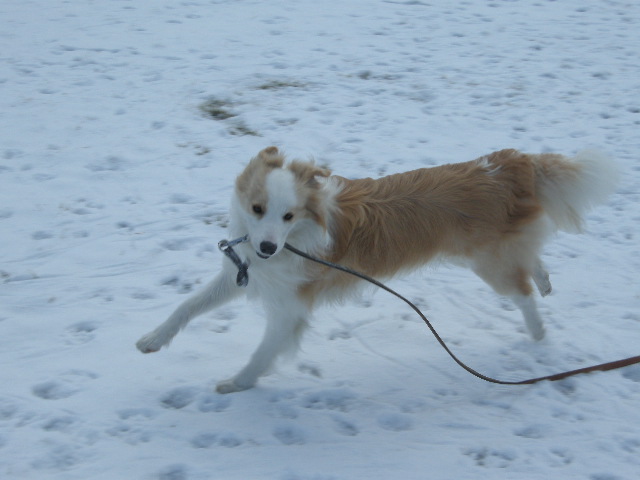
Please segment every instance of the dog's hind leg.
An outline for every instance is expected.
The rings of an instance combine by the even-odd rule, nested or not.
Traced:
[[[528,269],[519,265],[503,267],[501,262],[496,259],[489,258],[475,265],[473,271],[479,276],[499,294],[510,297],[523,314],[526,327],[533,339],[540,340],[545,336],[544,324],[537,310],[530,281],[531,275]],[[538,281],[544,286],[544,275],[540,273]]]
[[[516,305],[521,311],[523,315],[527,329],[534,340],[541,340],[544,338],[545,334],[544,324],[538,312],[534,298],[532,294],[526,295],[517,294],[510,296]]]
[[[207,285],[203,290],[180,305],[167,320],[151,332],[143,336],[136,344],[137,348],[143,353],[149,353],[158,351],[164,346],[169,344],[176,334],[188,324],[193,318],[238,296],[242,293],[242,289],[236,285],[234,272],[229,268],[223,268],[216,278]]]
[[[285,297],[281,296],[265,300],[265,308],[267,312],[267,324],[263,339],[247,365],[231,379],[218,383],[216,390],[220,393],[230,393],[245,390],[253,387],[259,378],[271,368],[278,356],[282,354],[296,349],[300,338],[307,324],[308,308],[293,295]]]
[[[552,289],[552,286],[549,279],[549,273],[545,269],[540,259],[538,258],[532,274],[532,277],[540,293],[543,297],[551,293]]]

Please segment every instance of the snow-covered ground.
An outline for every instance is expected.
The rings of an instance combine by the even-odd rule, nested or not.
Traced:
[[[539,302],[547,323],[548,339],[536,345],[526,336],[519,313],[466,270],[444,266],[394,280],[392,285],[418,303],[462,359],[484,373],[513,381],[640,353],[640,2],[620,0],[422,1],[112,0],[2,0],[0,14],[0,479],[314,480],[375,479],[547,479],[634,480],[640,477],[640,367],[523,387],[499,387],[473,378],[449,359],[411,310],[383,292],[371,292],[344,306],[320,311],[296,361],[282,367],[253,390],[226,396],[215,394],[214,383],[235,372],[247,359],[261,336],[263,321],[257,306],[238,302],[195,320],[166,351],[144,357],[133,347],[136,340],[166,318],[173,308],[216,273],[221,257],[215,244],[226,236],[227,208],[233,180],[251,155],[273,143],[297,158],[311,155],[343,176],[376,176],[423,166],[471,159],[501,147],[572,154],[585,147],[600,147],[617,159],[623,173],[616,195],[590,215],[585,236],[559,235],[544,251],[555,293]]]

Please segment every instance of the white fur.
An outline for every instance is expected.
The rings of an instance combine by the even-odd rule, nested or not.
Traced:
[[[330,241],[326,232],[312,221],[306,220],[290,224],[282,220],[282,216],[295,207],[297,201],[294,191],[294,180],[289,172],[276,170],[268,175],[265,181],[269,195],[269,200],[264,218],[257,220],[254,215],[241,208],[238,199],[234,196],[231,209],[231,231],[234,238],[250,233],[250,242],[239,245],[235,248],[242,258],[249,261],[249,285],[244,289],[235,285],[237,271],[234,264],[224,259],[222,272],[199,293],[188,299],[162,324],[137,342],[137,348],[145,353],[154,352],[169,344],[175,335],[195,317],[221,305],[245,293],[251,298],[260,298],[267,316],[267,323],[263,339],[247,365],[234,377],[218,384],[217,392],[228,393],[244,390],[253,387],[258,379],[269,370],[279,355],[295,349],[304,330],[310,313],[309,308],[296,294],[299,286],[306,280],[304,264],[305,260],[286,251],[265,260],[256,255],[262,241],[275,242],[280,253],[287,239],[309,252],[325,249]]]
[[[290,222],[283,221],[282,217],[297,207],[298,202],[294,187],[295,181],[290,171],[278,169],[269,173],[265,179],[265,186],[268,193],[268,200],[264,207],[266,212],[263,218],[259,219],[252,215],[245,216],[244,220],[247,225],[247,229],[251,232],[250,241],[256,251],[260,251],[260,246],[262,242],[274,243],[277,247],[276,254],[281,251],[291,228],[294,224]]]
[[[585,212],[594,206],[603,202],[614,189],[618,181],[619,174],[617,169],[608,156],[601,152],[594,150],[583,150],[573,158],[573,162],[581,167],[578,175],[569,171],[555,175],[549,175],[541,176],[539,180],[539,194],[546,213],[555,224],[557,228],[572,233],[583,232],[583,216]]]

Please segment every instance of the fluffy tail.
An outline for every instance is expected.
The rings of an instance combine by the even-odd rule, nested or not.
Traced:
[[[618,177],[616,165],[609,157],[598,151],[586,150],[580,152],[573,158],[568,158],[560,155],[548,154],[538,155],[536,159],[537,194],[544,209],[558,229],[573,233],[582,232],[583,216],[591,207],[604,202],[615,189]]]

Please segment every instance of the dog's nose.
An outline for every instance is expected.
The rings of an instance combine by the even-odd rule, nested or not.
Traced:
[[[270,256],[274,254],[275,253],[277,249],[277,245],[271,242],[265,241],[264,241],[260,243],[260,250],[262,254],[266,256]]]

